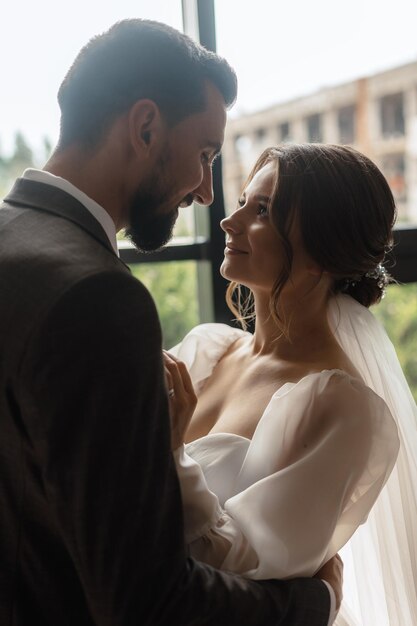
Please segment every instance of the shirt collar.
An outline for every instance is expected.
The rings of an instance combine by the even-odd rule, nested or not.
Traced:
[[[65,179],[54,175],[47,171],[30,168],[24,171],[22,177],[56,187],[71,195],[81,203],[93,216],[99,223],[105,232],[116,254],[119,256],[116,233],[116,228],[112,219],[105,209],[71,183]]]

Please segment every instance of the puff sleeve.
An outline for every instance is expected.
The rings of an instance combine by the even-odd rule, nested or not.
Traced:
[[[254,579],[311,576],[346,543],[358,526],[364,522],[393,467],[398,451],[398,437],[395,423],[384,401],[360,381],[339,370],[328,370],[308,375],[297,383],[284,385],[272,398],[260,420],[252,441],[239,439],[242,453],[236,455],[237,445],[213,434],[196,441],[184,451],[177,451],[176,458],[182,493],[191,554],[226,570],[237,572]],[[227,489],[219,499],[216,487],[226,480]],[[221,455],[216,463],[217,447]]]

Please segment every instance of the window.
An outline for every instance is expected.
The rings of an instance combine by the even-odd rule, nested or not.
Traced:
[[[337,121],[339,137],[339,142],[342,144],[350,144],[354,143],[355,139],[355,133],[356,113],[354,104],[340,108],[337,113]]]
[[[405,157],[404,153],[386,154],[381,160],[381,168],[392,190],[396,202],[405,202],[407,199],[407,193],[405,177]]]
[[[258,128],[255,132],[255,136],[257,144],[258,143],[262,143],[264,140],[266,136],[266,129],[264,128]]]
[[[89,37],[105,29],[118,19],[138,15],[138,5],[127,0],[102,6],[99,11],[76,0],[70,5],[61,5],[50,0],[25,5],[26,20],[22,23],[18,3],[9,3],[3,18],[3,80],[13,95],[4,105],[0,122],[0,190],[5,194],[14,178],[28,165],[42,166],[56,140],[59,125],[55,91],[74,56]],[[334,84],[365,73],[363,55],[356,56],[342,43],[346,39],[338,34],[336,44],[341,43],[335,64],[323,62],[328,56],[328,43],[323,38],[323,51],[309,20],[299,26],[306,29],[301,45],[293,49],[292,64],[279,64],[281,74],[277,74],[277,51],[276,28],[278,12],[281,23],[284,14],[286,23],[295,23],[299,16],[295,3],[273,3],[264,11],[242,11],[242,0],[199,0],[194,3],[187,0],[145,0],[140,3],[140,16],[162,21],[182,29],[183,10],[189,4],[196,4],[195,20],[199,28],[203,44],[209,47],[215,43],[214,22],[206,17],[215,3],[218,50],[236,69],[239,80],[239,96],[230,116],[262,110],[277,102],[285,103],[317,90],[323,84]],[[174,261],[184,269],[187,262],[194,263],[188,279],[178,268],[179,280],[190,282],[190,301],[197,289],[200,298],[214,290],[212,319],[229,323],[232,316],[224,304],[225,281],[219,280],[219,268],[225,239],[217,226],[222,216],[221,161],[215,163],[215,203],[209,212],[202,208],[182,210],[176,229],[174,245],[152,256],[154,263],[164,260],[166,268]],[[247,130],[240,126],[236,131],[232,153],[241,155],[237,166],[233,161],[229,207],[233,207],[247,172],[260,154],[261,146],[255,144],[254,125]],[[405,129],[403,93],[398,93],[381,99],[378,103],[382,131],[390,136],[411,131],[411,123]],[[414,194],[406,191],[404,155],[389,155],[383,166],[395,193],[411,202]],[[413,47],[414,37],[404,35],[407,29],[413,34],[412,7],[407,15],[381,7],[381,19],[385,13],[391,35],[401,31],[401,41]],[[416,281],[415,238],[402,259],[398,257],[404,246],[404,230],[396,250],[397,264],[394,269],[400,281]],[[372,34],[372,51],[379,41],[378,66],[385,67],[395,65],[395,46],[387,46],[383,29],[363,29],[365,44],[369,48],[369,35]],[[49,60],[51,47],[59,51],[45,72],[40,72],[19,81],[27,64],[26,50],[30,48],[37,59]],[[129,263],[141,263],[147,269],[142,278],[154,286],[156,274],[150,270],[149,255],[140,255],[131,249],[122,247],[122,257]],[[274,117],[270,125],[279,141],[298,140],[299,122],[277,124]],[[323,137],[321,116],[316,114],[302,120],[307,126],[306,136],[312,141],[320,141]],[[26,41],[25,49],[9,57],[6,52],[17,35]],[[48,15],[47,36],[32,28],[42,12]],[[290,28],[281,33],[281,49],[290,48],[293,33]],[[346,75],[342,75],[339,55],[345,55],[351,64]],[[269,126],[258,117],[255,127],[261,139]],[[73,35],[66,37],[60,26],[64,22],[77,22],[77,28],[67,29]],[[202,321],[209,321],[206,311],[211,309],[200,301],[198,309]],[[242,46],[242,41],[250,41],[256,32],[260,34],[259,45]],[[320,0],[313,8],[318,20],[325,13]],[[223,161],[227,196],[229,159]],[[18,89],[31,93],[30,108]],[[239,15],[239,29],[233,28],[235,15]],[[294,120],[295,100],[289,117]],[[287,110],[277,119],[287,119]],[[417,215],[415,202],[412,215]],[[348,23],[339,26],[350,28]]]
[[[236,135],[234,139],[234,144],[235,152],[238,158],[240,158],[245,155],[251,150],[252,146],[252,142],[251,138],[246,135]]]
[[[155,301],[160,319],[163,335],[163,345],[165,349],[169,349],[181,341],[190,329],[199,323],[201,318],[199,308],[200,300],[198,290],[198,269],[196,261],[173,261],[166,263],[147,263],[131,265],[133,275],[143,282],[149,290]]]
[[[321,122],[321,114],[315,114],[306,118],[307,136],[309,142],[318,142],[318,143],[323,141],[322,135]]]
[[[0,125],[1,153],[9,155],[14,151],[15,135],[20,132],[43,165],[46,140],[55,146],[59,129],[59,110],[56,97],[58,87],[79,50],[93,36],[104,31],[118,20],[134,17],[139,17],[159,20],[181,30],[183,21],[181,0],[154,0],[137,3],[127,0],[108,2],[74,0],[70,3],[63,3],[52,0],[39,0],[35,3],[30,2],[18,3],[9,1],[2,11],[2,35],[0,43],[0,52],[2,60],[2,82],[10,88],[10,97],[3,98]],[[39,67],[36,71],[27,71],[28,54]],[[14,46],[17,40],[26,42],[24,46]],[[26,105],[28,92],[30,96],[30,106]],[[13,47],[14,54],[9,53]]]
[[[278,141],[282,142],[282,143],[290,140],[290,126],[289,122],[285,122],[278,125]]]
[[[391,138],[405,135],[404,104],[403,92],[395,94],[386,96],[380,99],[380,125],[383,138]]]
[[[5,105],[0,122],[0,193],[5,196],[15,177],[27,166],[42,167],[49,155],[51,147],[56,143],[59,127],[59,110],[56,103],[56,91],[70,64],[81,47],[92,36],[107,29],[113,23],[124,18],[138,17],[138,5],[130,0],[101,5],[94,1],[91,6],[76,0],[71,5],[59,6],[52,0],[41,0],[36,6],[26,2],[24,24],[21,19],[21,10],[12,3],[4,16],[4,36],[0,44],[4,58],[9,60],[4,65],[4,80],[11,88],[13,95]],[[168,249],[151,255],[155,265],[149,263],[149,255],[140,255],[124,241],[119,241],[122,258],[130,264],[141,263],[141,270],[134,269],[155,292],[164,332],[165,345],[171,345],[193,325],[199,321],[230,321],[231,315],[224,303],[225,281],[219,276],[219,268],[225,239],[219,233],[218,223],[224,214],[221,187],[221,164],[217,161],[213,170],[216,199],[211,211],[201,207],[182,209],[176,225],[174,239]],[[139,7],[140,17],[162,21],[181,30],[185,24],[190,35],[196,38],[193,28],[196,23],[203,44],[209,48],[214,45],[214,22],[207,14],[208,2],[205,6],[185,0],[144,0]],[[44,71],[27,75],[23,85],[19,78],[27,64],[27,49],[31,50],[36,59],[51,59],[50,48],[57,50],[50,63],[44,63]],[[26,47],[9,58],[6,53],[17,34],[25,39]],[[163,302],[157,300],[163,284],[166,289],[172,306],[168,314]],[[41,13],[49,15],[44,31],[32,28],[34,23],[38,24]],[[183,301],[173,297],[175,281],[179,292],[187,304],[186,313],[183,309]],[[61,27],[63,22],[77,25],[64,32]],[[25,95],[29,90],[32,95],[29,108]],[[184,294],[186,286],[190,291]]]

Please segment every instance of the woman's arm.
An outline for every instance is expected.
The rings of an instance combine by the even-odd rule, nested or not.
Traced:
[[[187,536],[192,554],[205,561],[252,578],[311,576],[344,545],[359,525],[364,521],[391,471],[398,449],[396,427],[384,402],[361,383],[341,372],[332,371],[305,378],[287,393],[273,398],[258,426],[237,479],[237,493],[225,502],[224,510],[220,508],[216,495],[209,491],[200,467],[181,450],[175,454],[180,479],[186,520]]]

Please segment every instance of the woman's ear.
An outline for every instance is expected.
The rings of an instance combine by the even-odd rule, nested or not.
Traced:
[[[318,264],[311,260],[308,264],[307,269],[307,270],[311,275],[316,276],[321,276],[327,274]]]
[[[300,253],[303,260],[304,266],[307,272],[311,275],[316,277],[320,277],[326,273],[321,266],[305,249],[304,244],[299,242],[302,251]]]
[[[131,144],[136,153],[145,156],[153,152],[154,147],[160,140],[163,129],[163,122],[159,108],[153,100],[147,99],[140,99],[130,109],[128,117],[128,125]]]

